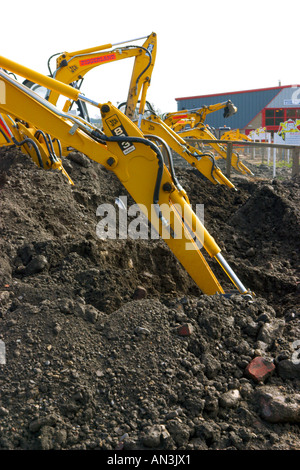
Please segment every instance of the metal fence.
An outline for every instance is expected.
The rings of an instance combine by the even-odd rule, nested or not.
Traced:
[[[276,144],[265,142],[235,141],[219,140],[204,140],[188,139],[188,142],[195,146],[199,146],[199,145],[211,150],[210,143],[217,143],[226,148],[227,158],[226,156],[225,171],[226,176],[230,177],[232,168],[231,165],[232,153],[237,152],[247,160],[257,163],[265,164],[269,166],[272,165],[272,177],[275,178],[277,173],[278,164],[281,164],[291,168],[291,178],[299,174],[299,163],[300,147],[286,144]]]

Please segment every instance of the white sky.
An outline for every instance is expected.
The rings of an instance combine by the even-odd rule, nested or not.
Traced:
[[[235,0],[212,1],[190,0],[153,0],[149,1],[133,0],[98,0],[74,1],[52,0],[48,2],[15,0],[1,5],[1,55],[48,75],[47,61],[50,55],[59,52],[77,50],[109,43],[116,43],[146,36],[153,32],[157,33],[158,50],[147,99],[162,112],[178,110],[175,98],[277,86],[280,80],[282,85],[299,84],[299,25],[300,1],[254,0],[246,2]],[[133,58],[97,67],[86,75],[83,91],[88,97],[102,103],[110,101],[114,104],[126,100],[133,63]],[[143,44],[142,40],[131,44]]]

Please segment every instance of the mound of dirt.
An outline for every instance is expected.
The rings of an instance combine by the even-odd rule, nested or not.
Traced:
[[[179,181],[188,192],[192,205],[204,204],[206,226],[221,247],[226,259],[242,280],[255,294],[252,300],[237,294],[228,296],[204,296],[162,240],[102,240],[97,237],[97,207],[103,203],[113,203],[117,197],[128,194],[114,175],[75,151],[63,163],[76,185],[70,185],[61,173],[41,170],[16,148],[0,150],[0,202],[1,206],[0,279],[0,449],[23,450],[137,450],[141,449],[192,450],[232,449],[245,450],[266,449],[287,450],[300,448],[299,424],[300,420],[299,301],[299,180],[290,178],[282,181],[248,179],[233,175],[237,191],[205,182],[192,169],[180,167],[176,171]],[[213,262],[213,268],[222,285],[231,289],[225,276]]]

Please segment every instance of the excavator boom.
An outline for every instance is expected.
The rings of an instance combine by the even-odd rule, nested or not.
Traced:
[[[151,114],[147,119],[142,119],[139,126],[145,135],[152,134],[161,138],[167,143],[169,147],[188,162],[191,166],[195,168],[211,182],[214,184],[220,184],[225,185],[231,188],[234,188],[234,186],[221,171],[216,164],[214,156],[208,153],[204,154],[194,147],[190,145],[179,135],[163,122],[161,118],[155,114]]]
[[[225,119],[233,115],[237,112],[237,107],[229,99],[228,101],[190,110],[183,110],[165,114],[163,118],[164,123],[168,125],[184,139],[189,138],[201,141],[202,140],[217,140],[215,136],[210,129],[205,123],[206,116],[211,113],[224,109],[223,116]],[[240,161],[238,153],[233,152],[231,162],[234,169],[243,174],[253,175],[250,169]],[[218,153],[216,159],[227,159],[227,151],[217,142],[208,144]]]
[[[142,114],[145,103],[147,89],[149,88],[153,69],[155,63],[157,46],[157,35],[153,32],[148,36],[115,44],[107,44],[72,52],[63,52],[56,60],[56,70],[52,73],[50,69],[52,77],[66,84],[80,87],[84,76],[90,71],[96,67],[125,59],[135,58],[129,88],[127,100],[126,115],[132,118],[140,95],[142,96],[140,107]],[[50,88],[45,98],[51,103],[56,105],[60,94]],[[127,43],[147,38],[142,45],[133,45]],[[71,104],[70,102],[68,107],[64,107],[64,110],[68,110]]]
[[[185,139],[189,138],[196,140],[203,141],[207,140],[212,141],[216,140],[216,142],[210,142],[208,145],[214,149],[217,153],[216,160],[221,158],[226,160],[227,156],[226,148],[218,143],[216,138],[207,125],[202,127],[197,127],[180,132],[180,136]],[[253,175],[250,169],[242,162],[240,160],[238,153],[232,151],[231,163],[232,167],[237,171],[245,175]]]
[[[165,114],[163,119],[165,123],[172,127],[180,120],[184,120],[185,125],[189,124],[193,127],[204,123],[206,118],[208,114],[215,112],[219,110],[224,109],[223,117],[227,118],[236,113],[237,109],[229,99],[228,101],[198,108],[187,110],[183,110]]]
[[[49,67],[52,77],[66,84],[70,84],[78,89],[77,82],[83,79],[84,75],[94,68],[102,64],[135,56],[135,63],[133,68],[127,101],[123,112],[133,121],[135,117],[135,113],[139,102],[138,119],[138,128],[143,121],[142,131],[147,133],[151,129],[156,136],[164,139],[170,147],[214,184],[224,184],[231,188],[234,187],[217,166],[215,159],[212,153],[203,154],[197,149],[190,146],[156,115],[152,114],[149,119],[153,122],[149,123],[142,118],[145,110],[147,90],[150,84],[150,79],[155,61],[157,45],[157,35],[153,33],[145,39],[143,46],[129,46],[110,49],[114,46],[110,44],[72,52],[60,54],[56,61],[58,67],[53,74]],[[58,91],[49,88],[45,98],[53,104],[57,104],[60,95]],[[87,113],[83,111],[85,106],[79,105],[82,111],[81,115],[88,120]],[[65,111],[70,110],[71,102],[67,101],[63,109]],[[64,145],[63,150],[65,154],[69,151]],[[46,153],[42,159],[47,160]],[[137,101],[140,94],[142,99]],[[30,155],[34,158],[34,153]]]
[[[138,127],[141,127],[142,119],[145,109],[147,92],[150,85],[150,80],[155,62],[157,46],[157,33],[153,33],[146,38],[142,46],[131,46],[115,47],[124,44],[108,44],[72,52],[65,52],[59,55],[56,61],[56,70],[52,73],[49,65],[49,71],[55,79],[79,89],[85,75],[92,69],[101,65],[135,56],[135,60],[130,83],[127,100],[125,104],[124,114],[134,121],[136,109],[139,101],[138,122]],[[182,136],[176,137],[176,131],[182,128],[177,122],[181,112],[167,114],[164,123],[161,119],[158,124],[158,117],[149,119],[156,120],[156,125],[154,131],[158,136],[166,138],[166,143],[214,184],[224,184],[232,188],[233,184],[226,178],[216,164],[213,154],[205,155],[185,143]],[[208,114],[224,108],[224,117],[228,117],[238,111],[231,101],[225,102],[189,111],[183,111],[191,118],[185,120],[193,123],[193,127],[203,122]],[[57,91],[49,88],[45,97],[51,103],[56,105],[60,95]],[[89,121],[88,114],[85,106],[79,100],[80,108],[80,115]],[[67,100],[62,110],[67,111],[73,106],[71,101]],[[242,171],[242,164],[236,165],[236,157],[233,156],[233,165],[238,171]],[[219,158],[226,158],[226,153],[218,146],[214,147],[219,150]],[[147,123],[143,120],[143,130],[154,126]],[[68,152],[64,147],[64,153]],[[175,128],[171,127],[172,122]],[[179,153],[176,149],[180,149]]]
[[[250,137],[245,134],[241,133],[239,129],[234,129],[236,130],[230,130],[226,132],[225,132],[221,135],[220,140],[224,140],[241,141],[247,141],[251,142],[252,140]]]

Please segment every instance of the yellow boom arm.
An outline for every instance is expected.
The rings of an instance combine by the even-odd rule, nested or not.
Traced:
[[[156,230],[166,242],[174,254],[204,293],[211,295],[224,292],[201,252],[203,246],[209,255],[217,260],[239,291],[244,294],[248,292],[221,255],[219,246],[207,231],[188,203],[163,162],[163,158],[157,146],[147,139],[134,123],[110,103],[100,104],[81,95],[76,95],[77,99],[87,100],[100,109],[103,121],[104,133],[95,128],[88,123],[58,109],[32,91],[9,76],[0,70],[0,112],[17,119],[32,123],[34,127],[70,145],[115,173],[121,182],[138,204]],[[50,87],[73,98],[75,92],[73,88],[24,68],[0,56],[0,66],[13,71],[17,74],[25,73],[25,78],[36,81],[43,86]]]
[[[109,44],[60,54],[56,61],[57,68],[52,75],[55,79],[67,84],[77,85],[89,71],[98,66],[131,57],[136,57],[132,73],[126,105],[124,112],[129,118],[133,120],[139,97],[141,93],[139,108],[139,128],[141,125],[141,121],[145,108],[147,91],[149,87],[156,56],[157,44],[157,33],[152,33],[141,46],[128,46],[112,48],[120,44]],[[160,126],[156,125],[153,133],[165,139],[172,148],[213,183],[225,184],[229,187],[233,187],[232,183],[225,177],[217,166],[213,155],[200,155],[199,150],[192,147],[185,143],[182,137],[176,138],[175,130],[180,130],[174,125],[178,120],[179,112],[167,114],[165,121],[159,120]],[[194,125],[204,122],[206,115],[225,107],[224,114],[227,117],[237,111],[234,105],[229,100],[228,102],[204,107],[191,111],[185,111]],[[49,88],[46,98],[49,102],[56,105],[60,94],[55,90]],[[232,165],[241,172],[242,164],[236,165],[236,156],[233,156]],[[63,109],[68,112],[72,103],[68,99]],[[218,146],[215,147],[220,150],[219,156],[226,159],[226,153]],[[143,127],[144,133],[150,127],[154,127],[144,122]],[[158,124],[158,118],[153,116],[153,120]]]
[[[178,111],[170,113],[165,114],[164,118],[164,122],[171,127],[175,126],[181,122],[183,123],[181,129],[177,128],[179,131],[183,128],[188,124],[192,127],[194,127],[204,123],[207,115],[222,109],[224,109],[224,118],[229,117],[237,112],[237,109],[229,99],[227,102],[219,103],[213,105],[205,106],[195,109]]]
[[[169,125],[175,131],[184,139],[189,138],[197,140],[217,140],[213,133],[210,130],[209,126],[204,124],[207,115],[222,109],[224,109],[223,117],[227,118],[236,113],[237,109],[229,99],[227,102],[219,103],[213,105],[205,106],[196,109],[179,111],[165,114],[164,119],[165,124]],[[234,169],[243,174],[248,174],[252,175],[253,173],[241,162],[237,153],[233,152],[232,155],[231,163]],[[207,144],[212,147],[217,153],[216,159],[227,159],[227,153],[223,146],[222,146],[217,142]],[[185,127],[189,124],[189,128]]]
[[[57,68],[53,74],[52,77],[66,84],[77,84],[90,70],[101,65],[110,63],[129,58],[135,57],[129,88],[127,100],[127,105],[125,113],[128,117],[132,118],[138,101],[141,94],[140,107],[140,111],[143,115],[147,90],[150,85],[151,77],[155,62],[157,47],[157,36],[154,32],[149,35],[141,46],[135,45],[131,45],[121,46],[124,42],[116,44],[107,44],[95,47],[72,52],[64,52],[57,58],[56,62]],[[49,102],[56,105],[59,97],[57,92],[50,89],[46,97]],[[68,111],[71,103],[64,107],[64,111]],[[133,41],[146,38],[139,38],[131,41]]]
[[[146,118],[141,120],[140,127],[142,131],[145,135],[152,134],[161,138],[171,148],[179,155],[187,161],[190,165],[194,167],[210,181],[214,184],[219,184],[226,185],[231,188],[235,187],[225,176],[216,164],[214,156],[211,154],[204,154],[194,147],[188,144],[184,139],[168,126],[155,114],[152,114]]]
[[[239,129],[234,129],[236,130],[230,130],[224,133],[220,138],[220,140],[240,141],[250,141],[251,143],[252,139],[250,137],[245,134],[241,133]]]
[[[197,140],[216,140],[216,143],[212,142],[207,144],[214,149],[217,153],[216,160],[221,158],[226,160],[227,156],[227,153],[225,148],[217,142],[217,140],[213,133],[212,133],[207,125],[202,127],[197,127],[187,130],[180,132],[180,136],[185,139],[189,138]],[[243,174],[248,174],[253,175],[250,169],[240,161],[239,156],[236,152],[232,152],[231,164],[234,169]]]

